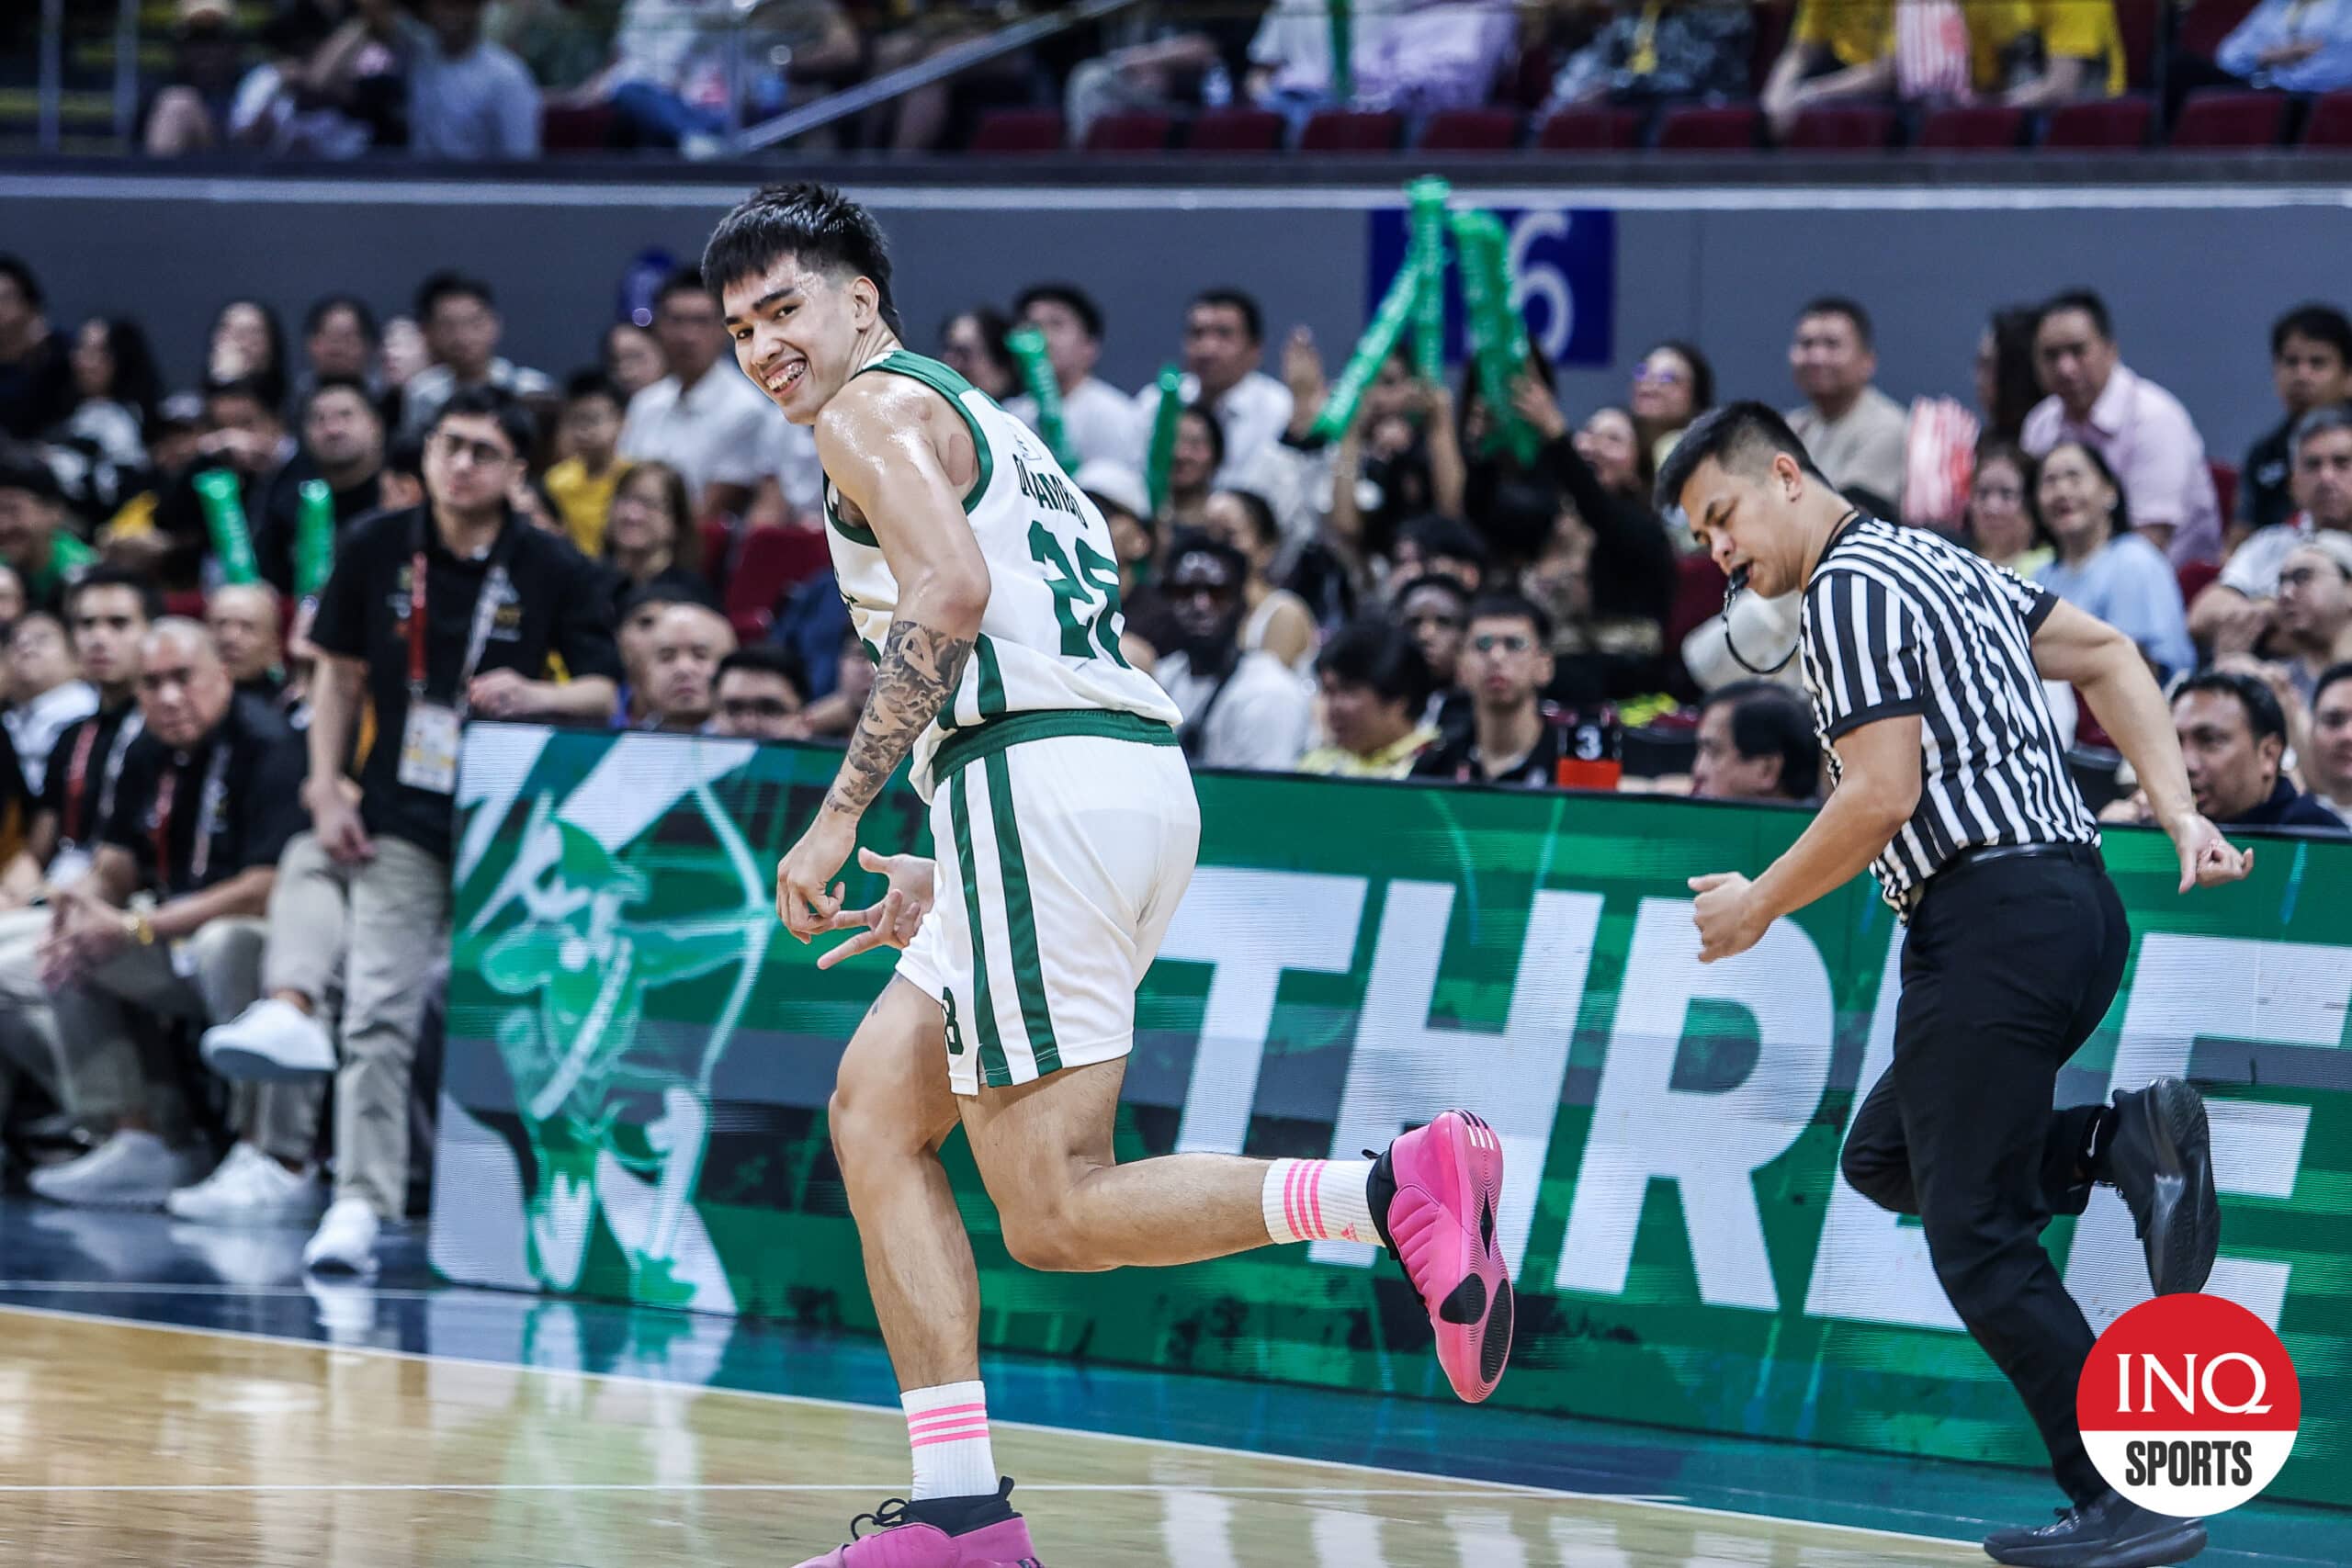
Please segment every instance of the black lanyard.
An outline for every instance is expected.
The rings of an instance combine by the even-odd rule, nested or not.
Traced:
[[[117,727],[101,772],[94,812],[85,792],[88,763],[94,751],[103,716],[95,716],[84,724],[70,761],[61,821],[61,841],[65,844],[76,844],[87,839],[94,826],[101,826],[110,814],[128,747],[143,730],[142,716],[134,706],[126,713]]]
[[[519,525],[508,516],[492,545],[486,571],[477,592],[466,651],[455,682],[451,704],[461,715],[467,710],[467,691],[483,656],[498,612],[512,596],[509,563]],[[400,632],[407,645],[410,699],[413,704],[424,700],[427,676],[428,509],[420,509],[413,538],[410,589],[407,604],[400,618]]]

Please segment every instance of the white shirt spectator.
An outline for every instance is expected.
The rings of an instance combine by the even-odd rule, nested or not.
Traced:
[[[2080,441],[2099,452],[2122,484],[2133,526],[2168,526],[2172,531],[2165,553],[2174,566],[2219,559],[2222,541],[2218,500],[2202,440],[2185,407],[2168,391],[2118,363],[2084,423],[2070,419],[2059,397],[2048,396],[2029,413],[2021,432],[2021,446],[2031,455],[2041,457],[2064,440]]]
[[[1866,489],[1899,507],[1903,500],[1909,424],[1906,408],[1873,386],[1866,386],[1848,411],[1835,422],[1826,420],[1811,402],[1788,413],[1787,423],[1834,487]]]
[[[679,471],[698,511],[707,487],[715,483],[753,488],[764,477],[775,473],[783,482],[786,454],[797,445],[782,412],[731,364],[725,360],[713,365],[691,388],[683,388],[676,375],[669,376],[639,390],[629,403],[617,448],[625,458],[662,462]],[[813,436],[802,429],[797,433],[813,458]],[[786,484],[786,500],[792,500],[792,485]]]
[[[401,391],[401,432],[421,438],[443,405],[458,389],[454,371],[445,364],[433,364],[413,376]],[[515,398],[544,396],[553,391],[554,383],[545,372],[517,365],[501,356],[492,359],[484,384]]]
[[[1197,766],[1290,772],[1307,747],[1313,700],[1309,687],[1273,655],[1256,650],[1244,652],[1213,708],[1208,707],[1219,683],[1212,677],[1193,674],[1188,655],[1181,650],[1160,658],[1154,674],[1190,725],[1197,712],[1209,709],[1201,743],[1191,760]]]
[[[1061,398],[1064,431],[1080,463],[1105,459],[1140,471],[1146,461],[1150,423],[1140,416],[1139,401],[1099,378],[1091,376]],[[1039,422],[1036,400],[1024,393],[1008,400],[1005,410],[1035,429]]]
[[[1213,480],[1220,488],[1242,487],[1259,452],[1278,441],[1292,419],[1295,401],[1286,385],[1261,371],[1250,371],[1216,400],[1213,410],[1225,440],[1225,460]],[[1160,391],[1155,383],[1143,389],[1136,396],[1136,406],[1147,443],[1157,418]],[[1199,378],[1187,372],[1180,385],[1179,396],[1188,406],[1200,399]]]
[[[445,56],[432,29],[403,15],[398,24],[408,90],[411,152],[416,157],[469,161],[536,159],[540,152],[540,96],[538,87],[522,61],[502,46],[481,39],[458,57]]]
[[[96,712],[99,701],[96,689],[83,680],[67,681],[28,701],[10,708],[1,719],[18,755],[27,785],[37,795],[44,786],[46,766],[60,734],[68,726]]]
[[[2279,575],[2288,556],[2298,547],[2307,542],[2318,532],[2309,512],[2299,512],[2288,521],[2258,529],[2245,539],[2223,565],[2217,581],[2254,600],[2276,599]]]

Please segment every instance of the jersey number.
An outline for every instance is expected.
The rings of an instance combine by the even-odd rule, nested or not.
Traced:
[[[1080,570],[1074,571],[1061,544],[1042,522],[1033,522],[1029,540],[1034,560],[1050,569],[1049,585],[1055,596],[1055,611],[1061,631],[1061,654],[1067,658],[1092,658],[1096,648],[1122,668],[1129,667],[1121,651],[1115,625],[1120,610],[1119,577],[1115,563],[1096,551],[1082,538],[1074,541]]]

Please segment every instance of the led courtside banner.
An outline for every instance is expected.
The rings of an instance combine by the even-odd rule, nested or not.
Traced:
[[[1201,777],[1201,867],[1143,993],[1118,1141],[1125,1159],[1178,1150],[1351,1156],[1453,1103],[1476,1108],[1507,1139],[1510,1175],[1502,1228],[1521,1293],[1516,1357],[1496,1399],[1532,1410],[2035,1465],[2041,1452],[2015,1397],[1945,1305],[1918,1231],[1842,1186],[1836,1156],[1858,1094],[1888,1066],[1901,943],[1894,915],[1860,880],[1721,965],[1700,966],[1684,879],[1700,872],[1760,868],[1804,827],[1802,813],[1631,796],[1539,795],[1261,776]],[[840,754],[743,742],[491,725],[469,731],[462,776],[448,1034],[431,1246],[436,1268],[457,1280],[873,1328],[856,1238],[826,1136],[824,1108],[842,1045],[890,973],[887,953],[825,972],[773,919],[773,866],[817,807]],[[2352,1503],[2352,845],[2266,840],[2248,882],[2181,898],[2168,844],[2130,830],[2107,844],[2137,936],[2122,994],[2058,1087],[2068,1102],[2183,1071],[2208,1086],[2226,1224],[2211,1286],[2275,1326],[2303,1373],[2302,1436],[2271,1495]],[[1394,1266],[1346,1243],[1274,1249],[1182,1269],[1051,1277],[1011,1263],[959,1139],[948,1150],[983,1273],[984,1336],[992,1348],[1447,1398],[1422,1312]],[[2101,1328],[2148,1292],[2127,1211],[2103,1190],[2089,1213],[2048,1233],[2070,1285]],[[918,801],[899,786],[866,818],[877,847],[928,846]]]

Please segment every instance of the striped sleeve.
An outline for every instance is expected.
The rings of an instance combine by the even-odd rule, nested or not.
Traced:
[[[2056,594],[2044,585],[2026,580],[2008,569],[1987,562],[1984,566],[2006,601],[2018,614],[2025,627],[2029,637],[2038,630],[2058,601]]]
[[[1832,741],[1860,726],[1888,717],[1925,712],[1929,705],[1921,618],[1906,596],[1875,577],[1848,569],[1821,571],[1807,592],[1810,651],[1819,680],[1824,739]]]

